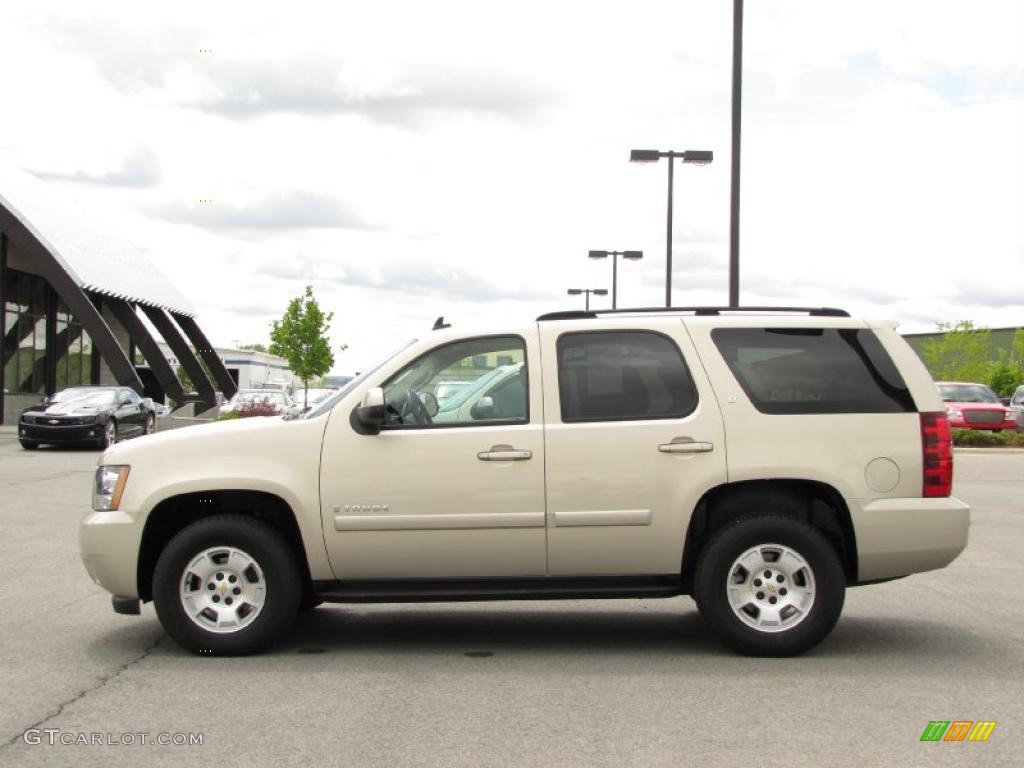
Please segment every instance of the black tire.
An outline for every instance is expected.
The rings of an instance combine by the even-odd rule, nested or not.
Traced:
[[[36,441],[21,439],[19,442],[23,449],[30,450],[34,450],[39,447],[39,443]]]
[[[312,595],[303,595],[298,610],[300,614],[308,613],[314,610],[318,607],[323,604],[323,600],[311,594]]]
[[[168,634],[186,650],[203,655],[245,655],[259,652],[269,647],[291,627],[299,607],[303,581],[295,556],[283,538],[271,527],[259,520],[239,515],[221,515],[200,520],[181,531],[168,543],[159,556],[154,573],[153,598],[158,617]],[[259,613],[247,625],[227,633],[218,633],[202,627],[186,613],[180,594],[187,567],[201,552],[218,547],[232,547],[242,550],[254,559],[263,573],[264,598]]]
[[[845,577],[839,556],[822,534],[812,526],[794,518],[776,514],[764,514],[740,519],[721,528],[702,549],[695,570],[694,596],[701,614],[725,643],[740,653],[755,656],[789,656],[803,653],[821,642],[832,630],[839,618],[845,597]],[[801,619],[796,611],[789,615],[798,619],[792,627],[769,631],[758,629],[746,623],[732,607],[727,590],[734,563],[748,551],[762,545],[778,545],[789,548],[804,559],[813,579],[813,601]],[[760,599],[752,595],[748,610],[759,613]],[[750,574],[751,591],[755,590],[755,574]],[[783,600],[782,596],[773,598],[762,592],[769,600]],[[805,579],[807,575],[800,573],[794,578]],[[773,595],[778,585],[772,583],[771,588]]]
[[[104,427],[104,431],[103,436],[98,440],[101,450],[105,450],[113,445],[117,443],[117,423],[115,419],[111,418],[108,423]],[[113,440],[111,436],[108,431],[111,425],[113,425]]]

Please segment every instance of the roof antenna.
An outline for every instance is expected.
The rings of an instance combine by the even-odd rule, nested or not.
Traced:
[[[436,320],[433,326],[432,330],[436,330],[450,328],[452,324],[444,322],[444,316],[439,316]]]

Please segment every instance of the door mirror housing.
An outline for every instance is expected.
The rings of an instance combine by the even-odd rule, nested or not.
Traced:
[[[379,433],[386,419],[387,412],[385,406],[383,388],[375,387],[365,393],[359,406],[353,409],[350,418],[350,424],[357,433],[365,435],[375,435]]]
[[[475,420],[481,420],[493,418],[494,406],[493,399],[489,396],[484,396],[470,409],[470,416]]]

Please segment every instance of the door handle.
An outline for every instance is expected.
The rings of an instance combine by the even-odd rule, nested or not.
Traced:
[[[502,444],[492,446],[490,450],[477,453],[477,459],[484,461],[520,461],[532,458],[532,451],[525,449],[517,449],[509,445]]]
[[[681,454],[711,452],[713,449],[713,443],[709,442],[700,442],[694,441],[690,438],[676,437],[671,442],[659,444],[658,447],[659,452]]]

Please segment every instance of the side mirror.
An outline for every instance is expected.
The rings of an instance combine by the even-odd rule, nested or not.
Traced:
[[[493,417],[494,407],[493,399],[488,396],[484,396],[470,409],[470,416],[475,420],[481,420],[488,419]]]
[[[375,435],[379,433],[386,419],[386,411],[384,401],[383,389],[378,387],[369,390],[365,393],[360,405],[353,410],[350,416],[350,424],[357,433],[365,435]]]

